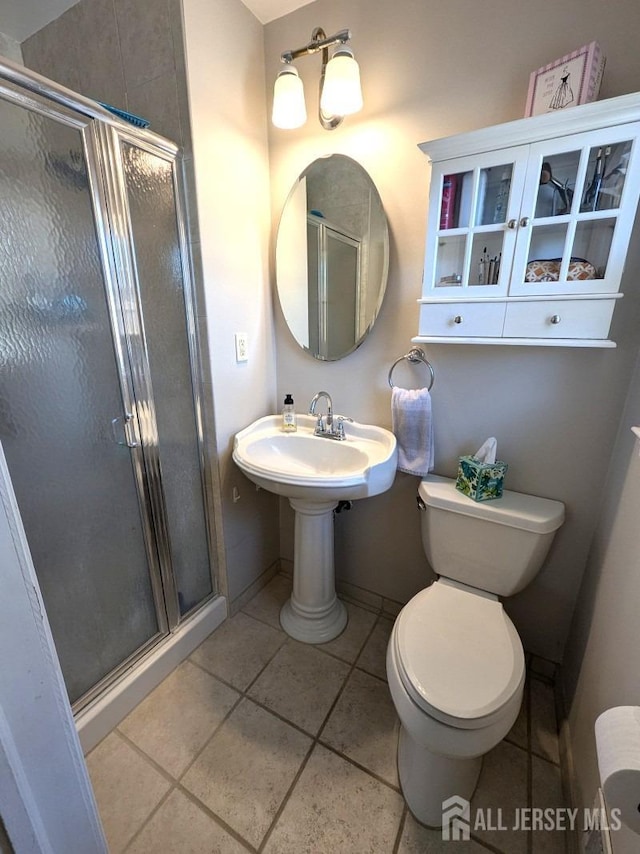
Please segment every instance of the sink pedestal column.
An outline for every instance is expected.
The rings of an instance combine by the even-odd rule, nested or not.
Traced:
[[[338,636],[346,626],[347,614],[344,604],[336,598],[335,586],[333,512],[338,501],[315,501],[291,498],[290,503],[295,512],[293,593],[280,612],[280,621],[283,628],[290,636],[305,643],[316,644],[327,642]]]

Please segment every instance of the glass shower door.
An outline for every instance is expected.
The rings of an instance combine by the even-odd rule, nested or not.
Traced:
[[[71,701],[86,697],[99,682],[168,631],[161,586],[140,484],[144,465],[138,444],[139,426],[132,391],[128,386],[126,357],[111,329],[122,320],[105,284],[91,194],[96,177],[84,156],[89,137],[88,123],[75,114],[23,93],[14,101],[9,88],[0,92],[0,435]]]
[[[184,292],[190,281],[189,271],[184,268],[186,253],[181,245],[181,224],[177,215],[175,158],[109,129],[112,150],[120,166],[125,194],[119,201],[132,238],[130,266],[132,270],[137,303],[141,309],[139,332],[132,343],[135,361],[148,364],[148,377],[135,370],[136,395],[153,409],[154,435],[143,436],[148,471],[155,471],[166,507],[167,538],[180,618],[195,608],[213,592],[201,454],[202,440],[202,422],[198,389],[193,386],[191,364],[197,357],[196,334],[190,294]]]

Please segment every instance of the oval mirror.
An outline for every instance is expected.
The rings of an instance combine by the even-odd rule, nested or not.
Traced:
[[[365,169],[350,157],[335,154],[316,160],[303,171],[289,194],[282,213],[276,242],[276,275],[278,295],[286,322],[297,343],[318,360],[337,360],[355,350],[362,342],[373,325],[381,306],[387,282],[389,245],[387,221],[377,189]]]

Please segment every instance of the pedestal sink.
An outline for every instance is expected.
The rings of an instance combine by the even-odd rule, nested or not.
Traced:
[[[324,643],[340,635],[347,623],[346,609],[335,593],[333,533],[333,512],[339,501],[359,499],[377,495],[389,489],[394,480],[397,462],[396,440],[393,434],[384,428],[354,422],[345,424],[346,439],[339,441],[314,435],[316,418],[299,414],[297,433],[282,432],[280,416],[268,416],[258,420],[237,434],[234,441],[233,459],[246,475],[260,487],[288,498],[295,512],[294,575],[292,597],[282,608],[280,619],[284,630],[294,638],[307,643]]]

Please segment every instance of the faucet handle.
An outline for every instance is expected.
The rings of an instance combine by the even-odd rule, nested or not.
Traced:
[[[315,433],[317,434],[326,432],[324,417],[321,413],[317,418],[315,429]]]
[[[334,435],[339,439],[345,439],[346,437],[344,426],[344,422],[347,421],[353,423],[353,419],[346,416],[338,415],[334,417],[336,422],[334,429]]]

